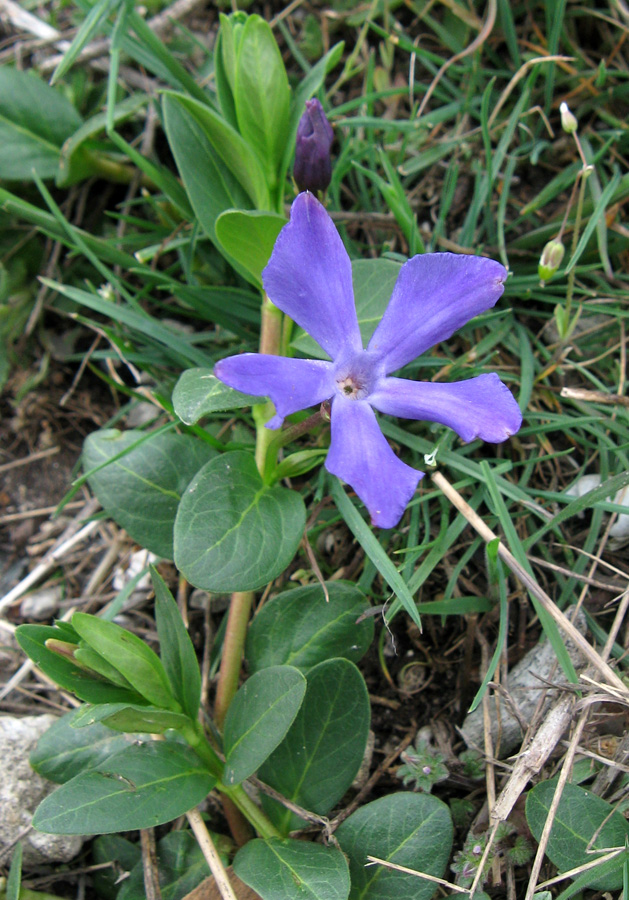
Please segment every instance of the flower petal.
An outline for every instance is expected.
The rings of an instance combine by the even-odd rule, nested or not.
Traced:
[[[351,263],[337,230],[324,208],[312,194],[306,192],[298,195],[292,206],[290,222],[282,229],[277,239],[269,262],[262,274],[263,283],[270,300],[312,336],[333,359],[342,352],[362,350],[362,345],[353,296]]]
[[[453,429],[466,443],[478,437],[490,443],[500,443],[519,430],[523,419],[518,404],[508,388],[495,373],[478,376],[465,381],[448,384],[421,382],[389,377],[381,380],[376,391],[369,396],[369,402],[381,412],[405,418],[439,422]]]
[[[270,428],[279,428],[287,415],[320,403],[330,398],[334,391],[333,366],[330,362],[301,359],[293,359],[261,354],[249,353],[223,359],[214,366],[214,375],[229,386],[246,393],[270,397],[275,406],[276,414],[266,425]]]
[[[373,525],[384,528],[392,528],[398,523],[420,480],[424,473],[409,467],[396,457],[381,431],[373,411],[367,402],[349,400],[337,395],[332,402],[331,425],[331,445],[325,465],[330,472],[347,482],[365,504],[370,514]]]
[[[503,293],[507,271],[500,263],[486,258],[450,253],[435,253],[415,256],[403,265],[397,280],[388,307],[369,344],[368,350],[375,353],[384,364],[385,372],[389,373],[403,366],[440,341],[447,339],[459,328],[473,317],[492,307]]]

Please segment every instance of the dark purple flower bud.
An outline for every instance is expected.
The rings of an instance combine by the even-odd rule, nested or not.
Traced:
[[[314,193],[327,189],[331,179],[331,162],[330,151],[334,138],[334,133],[317,98],[306,101],[306,110],[300,120],[297,131],[295,159],[293,172],[295,181],[300,191],[310,191]]]

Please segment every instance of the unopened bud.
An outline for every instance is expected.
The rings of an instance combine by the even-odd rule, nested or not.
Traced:
[[[559,240],[555,239],[547,243],[543,249],[538,266],[538,274],[541,281],[545,282],[550,280],[556,273],[564,257],[565,249],[562,243]]]
[[[306,101],[306,110],[302,116],[297,129],[295,159],[293,174],[299,190],[315,192],[326,190],[330,183],[332,169],[330,151],[334,138],[333,130],[326,117],[320,102],[316,98]]]
[[[569,134],[572,134],[576,132],[578,127],[578,121],[565,102],[560,103],[561,124],[564,131]]]

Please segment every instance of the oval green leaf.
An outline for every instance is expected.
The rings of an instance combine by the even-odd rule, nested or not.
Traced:
[[[60,687],[73,693],[79,698],[89,703],[108,703],[127,702],[133,704],[142,702],[142,697],[134,691],[105,682],[80,668],[67,659],[51,651],[45,646],[45,642],[50,639],[68,640],[68,635],[59,628],[53,626],[23,625],[16,628],[16,638],[20,646],[36,665]]]
[[[327,659],[341,657],[356,662],[365,654],[373,638],[374,622],[371,616],[357,624],[358,618],[370,608],[361,591],[350,583],[328,582],[328,601],[320,584],[296,588],[282,593],[266,603],[252,621],[247,637],[246,656],[251,673],[275,665],[290,665],[305,670]]]
[[[364,756],[370,721],[370,706],[365,682],[354,664],[344,659],[333,659],[321,663],[310,670],[307,676],[307,689],[301,708],[286,737],[260,769],[259,777],[286,797],[304,808],[323,815],[327,814],[341,798],[354,779]],[[303,820],[266,797],[263,802],[276,825],[284,833],[303,826]]]
[[[277,214],[263,211],[227,210],[219,216],[215,224],[216,236],[219,243],[229,256],[237,261],[242,269],[249,273],[249,280],[258,287],[262,288],[262,271],[268,263],[274,245],[281,228],[288,222],[285,217]]]
[[[41,179],[53,178],[56,174],[62,143],[82,125],[82,118],[64,94],[48,85],[33,72],[18,71],[10,66],[3,66],[0,70],[0,172],[3,180],[33,180],[33,169]]]
[[[597,851],[602,855],[605,849],[625,846],[629,836],[629,824],[608,802],[575,784],[567,783],[564,788],[554,820],[546,850],[546,854],[560,872],[567,871],[596,859]],[[557,778],[538,783],[529,793],[526,802],[526,815],[528,824],[535,838],[539,840],[545,824],[557,784]],[[600,891],[616,891],[623,885],[622,861],[620,861],[617,870],[600,878],[594,869],[591,874],[590,887]]]
[[[433,882],[376,865],[366,867],[368,854],[437,877],[444,877],[452,845],[453,829],[449,809],[443,802],[428,794],[404,792],[389,795],[372,802],[353,813],[335,832],[339,845],[349,859],[351,883],[350,900],[428,900],[435,892],[437,885]]]
[[[185,435],[163,432],[152,435],[136,430],[121,432],[115,429],[106,429],[92,433],[86,440],[83,451],[83,466],[87,473],[105,463],[109,463],[88,475],[88,483],[109,515],[136,541],[160,557],[173,559],[173,529],[177,508],[183,492],[197,471],[212,457],[216,455],[216,451],[203,441]]]
[[[120,752],[138,738],[114,733],[107,727],[99,723],[80,728],[73,727],[73,721],[82,711],[81,707],[64,715],[47,730],[38,741],[30,756],[30,764],[38,773],[49,780],[60,784],[65,783],[85,769],[97,767],[106,759]]]
[[[33,819],[33,826],[41,831],[56,834],[100,834],[127,831],[153,827],[173,820],[201,802],[214,786],[215,781],[192,750],[178,743],[156,741],[132,745],[89,771],[83,772],[63,785],[47,797],[38,808]]]
[[[123,675],[136,691],[151,704],[178,712],[179,706],[174,698],[163,666],[157,654],[137,636],[116,624],[85,613],[75,613],[72,618],[72,625],[79,635],[100,655]]]
[[[226,759],[223,782],[230,786],[239,783],[254,773],[280,743],[297,715],[306,690],[306,680],[299,670],[291,666],[274,666],[252,675],[237,692],[229,708],[224,725],[224,750]]]
[[[302,900],[347,900],[350,888],[348,865],[343,855],[338,849],[313,843],[287,839],[283,840],[273,838],[268,840],[254,839],[240,849],[234,860],[234,870],[239,878],[259,894],[262,900],[285,900],[289,897],[298,897]]]
[[[191,482],[182,498],[175,523],[175,562],[182,574],[196,587],[212,591],[236,591],[253,590],[266,584],[286,569],[299,545],[305,524],[305,508],[301,495],[278,485],[270,487],[263,484],[252,455],[243,451],[236,451],[217,457],[205,465]]]
[[[187,425],[194,425],[203,417],[213,413],[251,406],[260,403],[260,397],[239,392],[227,386],[216,378],[211,369],[199,368],[193,368],[183,372],[173,390],[172,401],[175,413]]]

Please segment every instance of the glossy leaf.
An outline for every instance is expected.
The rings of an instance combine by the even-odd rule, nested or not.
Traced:
[[[176,512],[182,494],[197,471],[211,458],[216,455],[216,451],[203,441],[185,435],[163,432],[147,437],[145,432],[134,430],[122,432],[115,429],[103,429],[89,435],[84,444],[83,467],[87,473],[104,463],[111,462],[89,475],[88,482],[104,509],[137,542],[159,556],[173,559],[173,530]]]
[[[349,896],[350,884],[348,866],[343,854],[335,847],[325,847],[320,844],[289,839],[283,840],[273,838],[268,840],[252,840],[239,850],[234,860],[234,870],[238,877],[258,893],[263,900],[283,900],[298,896],[302,900],[345,900]]]
[[[56,783],[65,783],[85,769],[96,767],[108,758],[118,753],[137,739],[118,734],[100,723],[81,728],[73,728],[73,721],[83,708],[79,708],[64,715],[47,730],[38,741],[30,756],[30,764],[40,775]]]
[[[576,784],[566,783],[554,819],[546,851],[547,856],[560,871],[567,871],[595,859],[598,850],[602,856],[604,849],[624,846],[629,838],[629,822],[607,802]],[[539,840],[545,824],[557,784],[557,778],[538,783],[529,793],[526,802],[526,815],[528,824],[535,838]],[[601,877],[593,869],[589,885],[599,891],[615,891],[622,887],[622,863],[616,871]]]
[[[328,658],[343,657],[357,663],[367,650],[373,638],[374,618],[369,616],[357,625],[357,619],[370,608],[361,591],[350,583],[328,582],[328,601],[320,585],[310,585],[283,592],[264,604],[251,623],[247,637],[246,656],[250,671],[255,672],[268,666],[289,665],[306,670]]]
[[[182,573],[194,586],[213,591],[253,590],[267,583],[284,571],[294,556],[302,536],[305,523],[305,508],[300,495],[279,485],[269,487],[263,484],[251,453],[235,451],[213,459],[201,469],[188,487],[180,503],[175,524],[175,562]]]
[[[151,567],[150,572],[155,594],[155,614],[160,647],[160,657],[172,691],[186,715],[195,720],[199,709],[201,690],[201,674],[195,650],[176,602],[164,581],[155,568]]]
[[[138,693],[150,703],[162,708],[179,711],[178,705],[172,694],[164,668],[157,654],[136,635],[116,624],[86,613],[75,613],[72,618],[72,625],[84,640],[91,646],[124,676]]]
[[[339,826],[335,834],[341,848],[349,859],[351,883],[350,900],[428,900],[436,891],[436,883],[408,874],[404,874],[379,865],[366,866],[368,854],[437,877],[444,877],[452,845],[453,829],[448,806],[430,794],[403,792],[388,795],[361,807]]]
[[[273,189],[277,182],[279,169],[288,136],[290,91],[284,63],[272,31],[268,23],[258,15],[250,15],[243,28],[237,52],[233,94],[239,130],[248,145],[254,148],[263,166],[269,185]],[[258,208],[268,208],[268,205],[258,204]]]
[[[119,704],[100,704],[85,706],[76,716],[73,722],[73,727],[80,730],[96,723],[102,723],[112,730],[127,733],[140,733],[161,734],[170,729],[181,729],[190,725],[190,720],[182,714],[150,706]]]
[[[157,842],[157,870],[161,896],[161,900],[182,900],[211,873],[197,841],[190,831],[172,831]],[[146,900],[146,890],[144,882],[144,868],[140,858],[128,877],[121,885],[116,900]],[[212,835],[215,844],[221,841],[221,836]],[[227,864],[226,856],[222,853],[224,864]]]
[[[135,844],[119,835],[115,834],[98,836],[92,843],[92,860],[96,866],[103,864],[104,868],[96,868],[91,877],[95,893],[106,900],[117,900],[118,893],[121,888],[119,880],[122,876],[127,881],[131,871],[142,859],[140,843]]]
[[[251,204],[260,209],[269,209],[269,195],[265,176],[257,157],[247,142],[225,119],[205,105],[184,95],[167,93],[165,97],[166,131],[191,202],[203,227],[212,239],[214,231],[213,221],[227,208],[246,208]],[[210,218],[205,214],[201,216],[198,206],[202,195],[203,201],[210,200]],[[200,179],[206,183],[201,195],[195,195]],[[248,197],[250,202],[238,202],[242,197],[243,190]],[[224,178],[226,168],[233,178]],[[234,189],[234,178],[240,188]],[[220,160],[221,166],[216,165],[216,156]],[[206,226],[206,221],[210,226],[210,231]],[[218,181],[218,186],[214,182],[215,177]]]
[[[25,72],[6,65],[0,68],[0,172],[3,180],[32,180],[34,170],[41,179],[53,178],[56,173],[62,144],[82,125],[81,117],[64,94],[50,86],[32,71]]]
[[[285,217],[271,212],[240,210],[227,210],[218,217],[215,224],[217,240],[228,256],[239,263],[241,270],[249,273],[249,280],[257,287],[262,288],[262,271],[268,262],[274,245],[280,230],[287,222]]]
[[[142,697],[134,691],[110,684],[86,672],[65,658],[51,651],[45,646],[45,642],[50,639],[68,640],[68,636],[57,627],[40,625],[23,625],[16,628],[16,639],[24,651],[43,672],[47,675],[60,687],[73,693],[79,698],[89,703],[110,703],[122,702],[135,703],[142,702]]]
[[[131,746],[92,769],[81,773],[45,798],[38,808],[33,819],[33,826],[41,831],[57,834],[101,834],[153,827],[173,820],[201,802],[215,784],[215,779],[209,774],[196,755],[186,746],[173,742],[155,741]]]
[[[202,418],[213,413],[251,406],[260,403],[260,397],[241,393],[225,385],[214,376],[212,369],[192,368],[183,372],[173,390],[172,400],[175,413],[186,425],[194,425]]]
[[[227,785],[237,784],[254,773],[280,743],[297,715],[306,691],[306,680],[299,670],[291,666],[272,666],[249,677],[237,692],[229,708],[225,721],[223,738],[225,758],[225,767],[223,782]]]
[[[370,709],[365,682],[354,664],[344,659],[332,659],[321,663],[310,670],[307,676],[307,689],[300,711],[284,740],[259,770],[259,777],[286,797],[304,808],[323,815],[327,814],[340,799],[351,784],[363,759],[369,729]],[[303,825],[303,821],[289,811],[267,798],[263,802],[276,825],[285,833]]]
[[[388,304],[401,267],[399,263],[386,259],[352,260],[352,274],[356,307],[363,346],[366,347]],[[327,359],[326,355],[316,342],[306,332],[298,331],[291,345],[300,353],[318,358]]]

